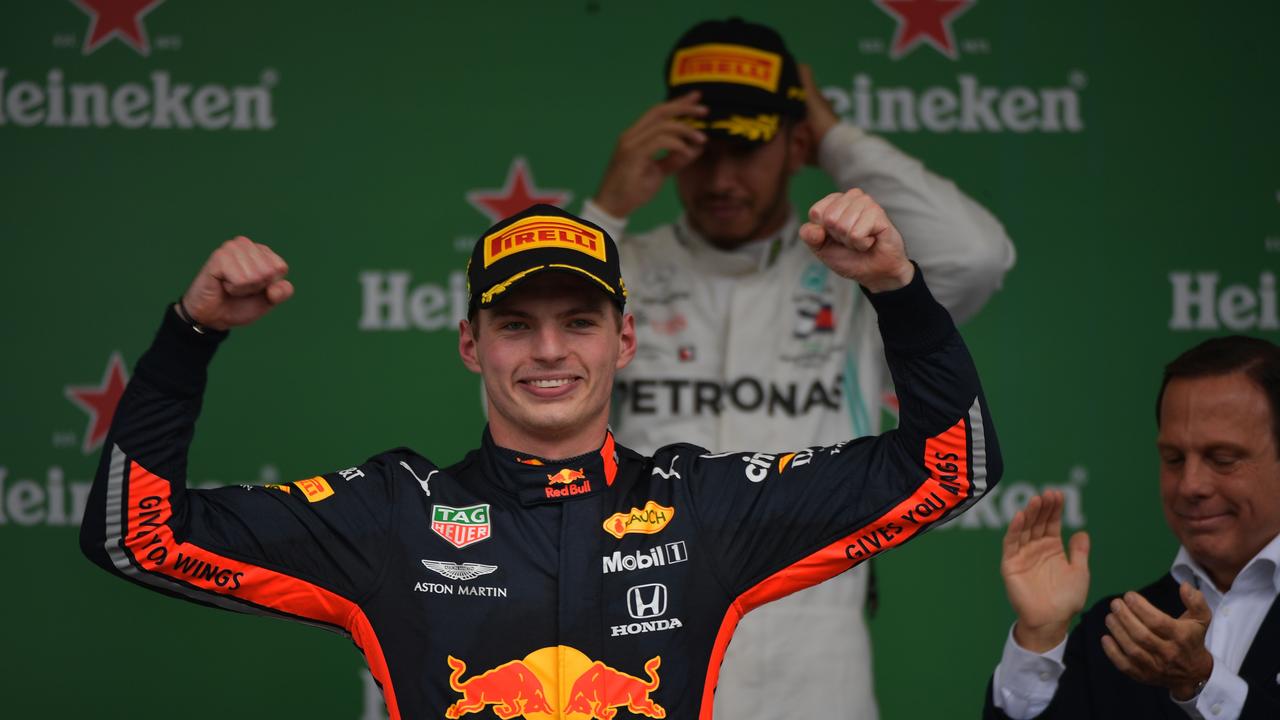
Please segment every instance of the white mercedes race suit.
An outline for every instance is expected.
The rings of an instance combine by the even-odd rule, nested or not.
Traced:
[[[856,284],[829,272],[798,238],[795,214],[777,235],[728,252],[713,248],[683,218],[642,235],[623,238],[626,220],[611,217],[588,200],[581,214],[618,238],[630,312],[635,313],[639,349],[634,361],[620,374],[613,405],[615,432],[627,444],[645,453],[680,440],[722,451],[753,447],[792,450],[878,432],[882,400],[893,397],[874,312]],[[725,656],[715,701],[716,718],[838,717],[865,720],[876,718],[868,634],[863,615],[868,570],[864,566],[756,610],[742,621]],[[845,123],[829,131],[820,144],[819,163],[840,189],[861,188],[881,204],[904,237],[909,256],[920,265],[935,295],[958,322],[974,314],[998,287],[1016,254],[999,221],[949,181],[937,176],[887,142]]]

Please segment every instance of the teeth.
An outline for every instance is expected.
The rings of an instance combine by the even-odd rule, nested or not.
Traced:
[[[540,388],[553,388],[562,386],[569,383],[571,379],[565,378],[561,378],[557,379],[535,380],[528,381],[533,385]]]

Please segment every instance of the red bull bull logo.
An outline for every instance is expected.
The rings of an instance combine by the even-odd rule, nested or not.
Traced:
[[[454,656],[448,657],[450,687],[463,695],[446,709],[445,716],[451,720],[488,710],[504,720],[519,717],[529,720],[611,720],[624,710],[633,717],[666,718],[666,710],[651,698],[651,693],[659,687],[660,656],[653,657],[643,666],[647,678],[637,677],[590,658],[577,649],[566,646],[541,648],[518,660],[513,660],[464,680],[467,664]]]
[[[547,475],[548,483],[552,485],[559,484],[570,484],[578,480],[585,479],[585,474],[582,468],[575,470],[568,468],[564,468],[555,473]]]
[[[664,718],[667,711],[648,696],[660,683],[657,672],[662,660],[657,655],[645,663],[644,668],[649,677],[648,681],[616,670],[599,661],[592,664],[588,671],[578,678],[571,687],[564,713],[590,713],[589,717],[599,720],[610,720],[618,713],[614,708],[624,707],[633,713],[654,718]]]
[[[480,712],[492,704],[494,713],[505,720],[531,712],[551,712],[541,681],[537,676],[523,661],[514,660],[475,676],[465,682],[460,680],[466,669],[466,663],[449,655],[447,662],[452,671],[449,678],[450,687],[455,691],[463,693],[463,697],[449,706],[445,713],[446,718],[455,719],[469,713]]]

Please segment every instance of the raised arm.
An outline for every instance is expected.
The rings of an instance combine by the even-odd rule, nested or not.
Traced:
[[[211,490],[187,490],[187,455],[203,399],[208,365],[228,328],[252,323],[293,293],[283,261],[267,247],[238,237],[215,250],[179,303],[170,306],[150,348],[143,354],[117,409],[85,512],[80,541],[84,554],[104,569],[149,589],[225,609],[298,619],[341,632],[356,634],[363,615],[355,611],[354,600],[368,590],[380,566],[390,506],[390,477],[377,463],[274,487],[233,486]],[[364,476],[368,482],[346,482],[352,476]]]
[[[1001,284],[1004,276],[1015,262],[1015,249],[1001,223],[989,211],[962,191],[954,182],[929,170],[920,160],[905,153],[886,140],[840,120],[821,93],[808,68],[802,65],[799,70],[806,89],[807,123],[814,138],[811,164],[820,166],[839,188],[860,188],[875,197],[907,240],[910,257],[925,271],[933,295],[961,323],[976,313]]]
[[[969,507],[999,479],[1002,461],[974,364],[946,311],[932,298],[920,272],[907,260],[900,235],[876,202],[858,190],[825,198],[810,209],[810,222],[800,230],[805,242],[830,269],[861,284],[878,313],[888,362],[901,398],[901,422],[897,430],[828,447],[777,449],[701,455],[690,459],[688,469],[698,480],[690,484],[699,524],[719,549],[724,584],[740,595],[737,607],[745,610],[825,579],[915,537]]]

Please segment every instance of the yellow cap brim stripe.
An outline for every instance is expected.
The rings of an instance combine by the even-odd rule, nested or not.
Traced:
[[[595,275],[586,270],[576,266],[564,264],[549,264],[536,266],[522,271],[514,275],[502,282],[493,286],[481,295],[481,305],[489,305],[493,298],[505,291],[512,285],[528,275],[542,270],[553,269],[571,270],[580,273],[593,280],[604,288],[612,297],[618,294],[612,286]]]

